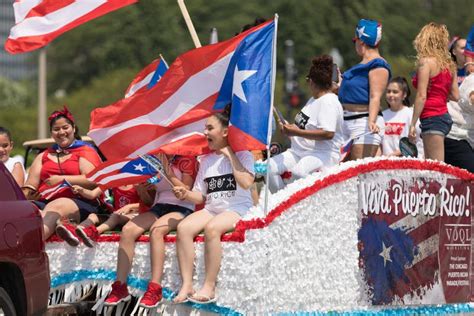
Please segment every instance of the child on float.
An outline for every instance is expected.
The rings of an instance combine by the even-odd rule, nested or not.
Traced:
[[[312,96],[300,112],[295,116],[295,124],[289,124],[285,122],[279,122],[282,133],[290,137],[291,141],[291,147],[283,153],[269,159],[269,190],[274,193],[284,187],[284,183],[280,175],[289,170],[294,178],[301,178],[319,169],[337,164],[340,159],[340,147],[344,144],[343,119],[343,110],[337,95],[332,92],[333,86],[332,78],[333,64],[332,56],[323,55],[314,58],[307,77],[308,84]]]
[[[13,149],[13,143],[10,131],[4,127],[0,127],[0,160],[11,174],[20,187],[23,186],[25,179],[25,170],[23,164],[21,160],[15,157],[10,157],[11,152]]]
[[[173,193],[171,185],[164,179],[153,185],[156,191],[153,204],[149,211],[138,215],[129,221],[122,229],[117,258],[117,275],[116,280],[112,285],[112,291],[107,297],[104,304],[108,306],[113,306],[131,299],[127,286],[127,278],[132,266],[136,239],[148,230],[150,234],[151,279],[145,292],[139,303],[142,308],[153,308],[158,306],[162,299],[162,291],[161,282],[165,257],[165,249],[164,236],[177,228],[178,223],[194,211],[194,206],[192,202],[177,199]],[[193,185],[196,168],[196,158],[180,157],[169,162],[172,157],[161,154],[157,156],[164,166],[165,175],[173,185],[185,189],[190,189]]]
[[[204,133],[207,138],[209,147],[213,152],[202,157],[195,184],[192,190],[181,186],[175,187],[173,191],[179,199],[185,200],[198,204],[205,202],[204,209],[189,216],[178,225],[177,234],[177,250],[182,282],[181,288],[174,300],[175,303],[181,303],[189,300],[196,303],[210,303],[216,300],[215,288],[222,257],[221,235],[234,228],[236,224],[252,206],[251,188],[254,182],[254,160],[251,152],[247,151],[234,152],[229,145],[228,140],[229,112],[225,111],[221,113],[217,113],[207,119]],[[205,242],[205,279],[201,289],[195,292],[193,288],[193,274],[195,251],[193,238],[204,230]]]
[[[145,193],[142,185],[136,186],[133,185],[126,185],[110,189],[113,200],[113,205],[106,210],[111,212],[106,221],[100,214],[92,213],[82,222],[76,228],[74,234],[61,224],[56,227],[56,234],[63,239],[71,246],[78,246],[81,239],[86,246],[92,248],[102,233],[113,229],[120,225],[126,224],[129,220],[138,215],[140,207],[140,196],[138,191],[141,191],[142,197]],[[89,200],[101,199],[103,195],[103,191],[100,187],[90,190],[74,184],[72,188],[73,193]]]
[[[410,138],[414,143],[417,134],[416,129],[416,122],[420,119],[421,136],[423,140],[425,157],[432,160],[445,161],[444,141],[451,129],[453,122],[447,108],[447,100],[457,101],[459,97],[456,66],[452,60],[448,51],[449,35],[446,25],[431,22],[423,27],[415,38],[413,44],[417,53],[417,73],[413,80],[413,85],[417,90],[409,133]]]
[[[384,110],[382,114],[385,122],[385,134],[382,143],[382,154],[385,156],[402,156],[399,146],[399,142],[402,137],[407,137],[412,116],[413,110],[410,106],[410,102],[409,98],[411,93],[407,80],[403,77],[395,77],[390,80],[386,90],[386,101],[388,105],[388,109]],[[423,148],[421,139],[417,137],[416,145],[418,150],[418,157],[423,158]]]

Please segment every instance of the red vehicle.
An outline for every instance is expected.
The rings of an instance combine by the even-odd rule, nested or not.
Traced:
[[[23,194],[13,178],[4,165],[0,162],[0,315],[42,315],[47,309],[50,285],[49,264],[42,235],[43,226],[41,216],[38,209],[30,202],[26,200]]]

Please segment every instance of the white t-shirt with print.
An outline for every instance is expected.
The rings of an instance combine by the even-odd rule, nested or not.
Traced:
[[[394,152],[399,150],[399,140],[403,137],[408,137],[409,129],[414,109],[404,106],[401,110],[396,112],[389,109],[387,109],[382,112],[385,123],[385,128],[382,146],[382,155],[387,156]],[[418,152],[418,158],[423,158],[424,156],[423,143],[420,136],[421,132],[419,120],[416,125],[416,145]]]
[[[310,98],[299,114],[295,116],[295,123],[300,129],[311,130],[322,129],[331,132],[335,132],[334,137],[330,140],[312,140],[301,137],[291,137],[291,150],[297,154],[304,156],[309,154],[313,154],[319,157],[327,157],[323,160],[331,161],[334,163],[339,163],[340,147],[344,144],[343,123],[343,110],[338,98],[334,93],[328,93],[316,99]]]
[[[218,213],[226,211],[234,211],[238,213],[242,216],[253,206],[250,188],[246,190],[238,185],[233,174],[233,170],[229,159],[222,154],[217,154],[214,152],[201,157],[199,170],[194,185],[193,191],[198,191],[206,198],[205,207],[209,212]],[[252,174],[254,174],[254,162],[253,155],[248,151],[240,151],[235,153],[244,168]]]
[[[153,204],[154,205],[158,203],[163,204],[169,204],[176,205],[187,208],[193,210],[195,208],[194,204],[188,201],[184,200],[180,200],[176,198],[169,183],[164,179],[154,185],[156,190],[155,198]],[[177,166],[172,165],[171,167],[173,171],[178,179],[182,180],[182,173]]]
[[[382,145],[383,155],[387,156],[394,152],[399,150],[399,140],[403,137],[407,137],[409,132],[409,127],[412,119],[413,111],[411,108],[405,106],[400,110],[396,112],[390,109],[387,109],[382,112],[385,123],[385,128],[383,141]]]

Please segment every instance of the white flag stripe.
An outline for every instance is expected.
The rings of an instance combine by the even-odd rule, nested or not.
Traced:
[[[119,170],[129,162],[130,161],[123,161],[111,165],[102,169],[96,173],[92,176],[88,178],[89,179],[87,180],[94,181],[99,177],[106,174],[114,171]]]
[[[407,234],[408,233],[417,228],[428,222],[430,220],[435,218],[439,215],[437,214],[434,216],[425,215],[421,212],[415,216],[409,215],[407,215],[401,219],[396,222],[392,223],[389,228],[395,229],[399,228],[404,230]]]
[[[118,173],[120,174],[115,174],[111,176],[107,177],[104,178],[99,181],[100,184],[106,184],[112,181],[124,178],[134,178],[143,176],[143,174],[125,173]]]
[[[32,9],[42,2],[44,0],[22,0],[24,1],[15,2],[13,5],[15,18],[15,22],[16,24],[24,20],[24,19]]]
[[[125,98],[127,98],[135,94],[135,92],[142,88],[142,87],[147,86],[153,77],[155,71],[153,71],[150,73],[143,79],[131,87],[127,94],[126,93]]]
[[[199,130],[204,130],[205,123],[207,118],[186,125],[180,128],[177,128],[165,134],[149,143],[144,145],[128,156],[130,158],[132,158],[142,154],[144,154],[156,149],[161,146],[172,143],[174,142],[193,135],[202,135],[204,136],[203,132],[196,132]]]
[[[58,185],[57,185],[54,187],[47,189],[42,192],[41,191],[41,195],[45,195],[55,191],[56,190],[62,185],[60,184]]]
[[[234,51],[206,68],[190,77],[177,91],[153,111],[139,117],[112,126],[89,131],[88,135],[94,139],[95,143],[99,146],[110,137],[126,129],[140,125],[154,125],[167,126],[182,116],[195,106],[220,90],[230,60]]]
[[[412,263],[408,268],[412,267],[427,257],[437,252],[438,250],[439,240],[439,236],[440,235],[436,234],[424,240],[417,245],[417,249],[418,251],[416,255],[415,255]]]
[[[94,10],[107,2],[106,0],[89,0],[87,1],[77,1],[63,8],[41,17],[37,16],[23,20],[20,24],[15,25],[11,30],[9,38],[12,39],[17,39],[21,37],[38,36],[54,32],[62,28]]]

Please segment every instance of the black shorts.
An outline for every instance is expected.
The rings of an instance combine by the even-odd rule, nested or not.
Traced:
[[[182,214],[185,217],[189,215],[194,212],[191,209],[176,205],[170,204],[166,204],[156,203],[149,211],[151,212],[158,218],[170,213],[174,212],[178,212]]]
[[[89,200],[85,200],[74,198],[70,198],[76,205],[78,207],[80,214],[80,222],[84,221],[91,213],[95,213],[99,212],[100,206],[99,208],[99,203],[95,200],[91,201]],[[42,210],[44,209],[47,204],[52,201],[32,201],[36,206]]]

